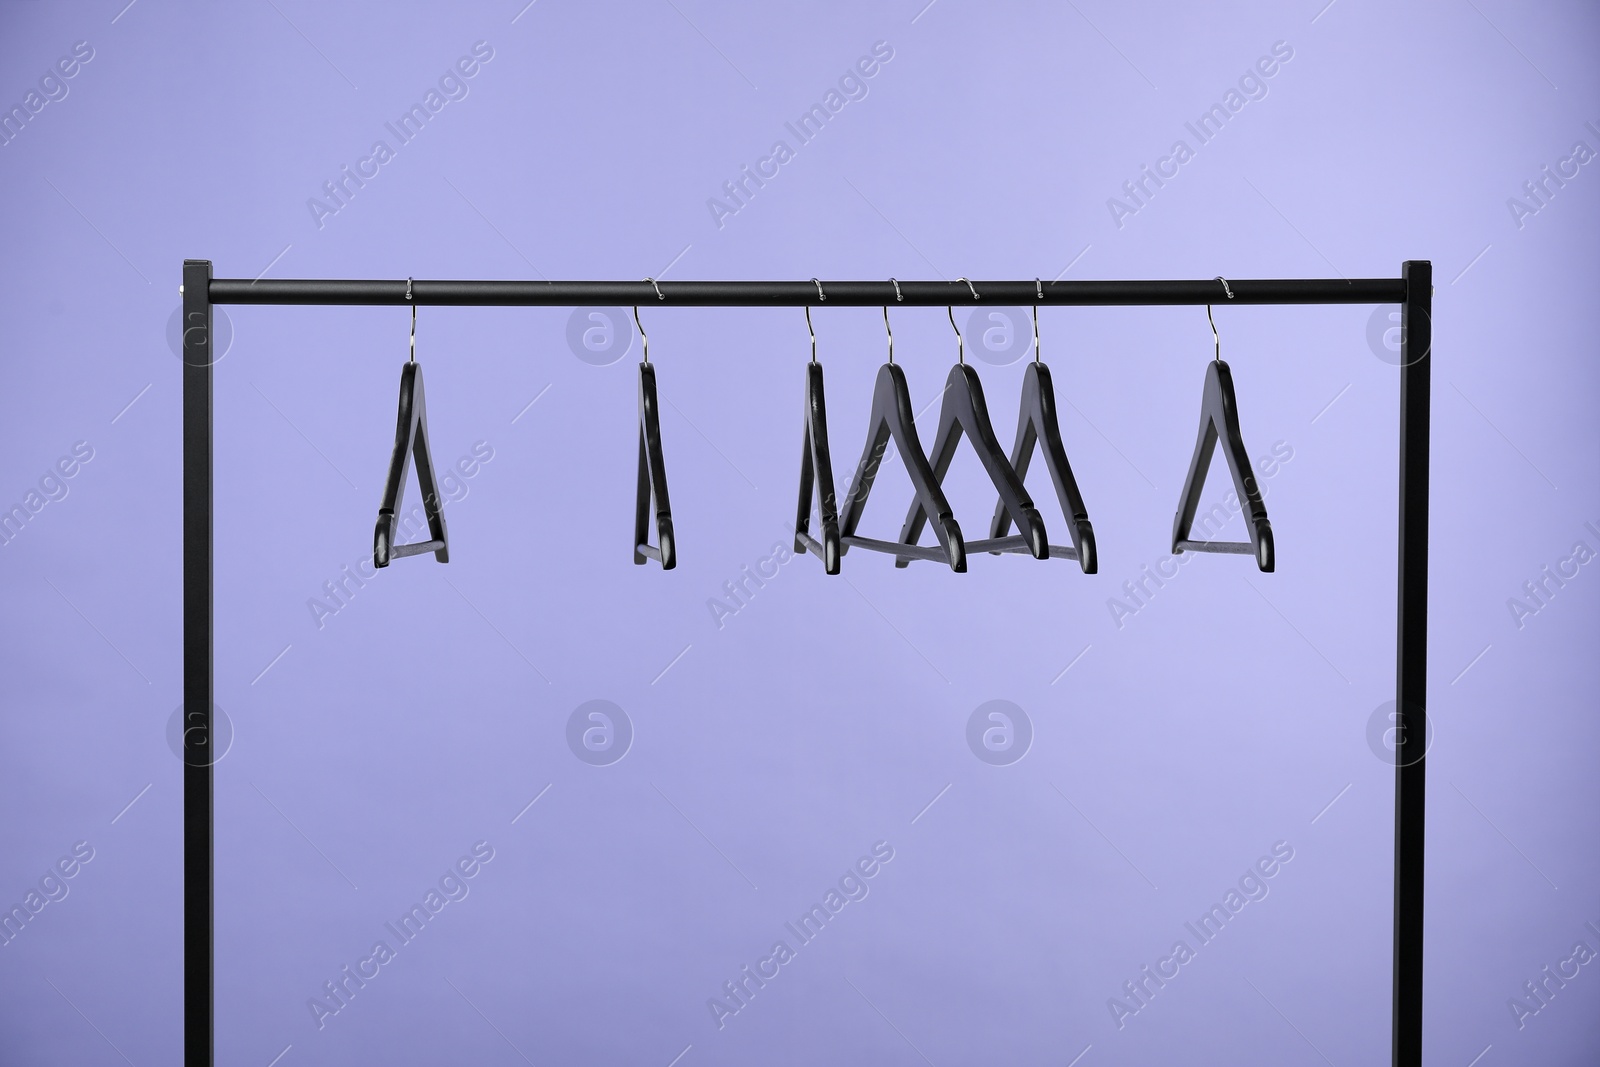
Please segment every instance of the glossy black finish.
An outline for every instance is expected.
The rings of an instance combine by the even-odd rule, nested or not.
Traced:
[[[902,369],[891,362],[880,367],[876,380],[869,419],[869,434],[847,498],[840,525],[842,555],[853,546],[907,557],[937,559],[948,563],[953,571],[966,572],[966,546],[935,473],[921,447],[915,425],[915,413]],[[867,498],[873,486],[884,453],[891,436],[904,461],[918,499],[930,519],[943,548],[909,553],[906,545],[855,536]]]
[[[183,265],[182,400],[182,547],[184,760],[183,765],[183,1006],[184,1060],[186,1067],[208,1067],[213,1061],[214,1031],[213,845],[214,841],[212,727],[214,653],[213,642],[213,511],[212,306],[207,295],[212,266],[208,260],[186,260]]]
[[[1041,452],[1069,527],[1072,550],[1059,552],[1060,557],[1079,560],[1082,573],[1098,573],[1097,552],[1093,528],[1069,462],[1060,432],[1052,382],[1048,366],[1036,361],[1029,364],[1024,373],[1016,436],[1010,456],[1010,464],[1019,480],[1025,479],[1036,443]],[[997,504],[990,528],[991,539],[1003,538],[1010,525],[1012,515],[1003,497]],[[1052,545],[1051,556],[1059,554]]]
[[[210,283],[211,301],[223,304],[525,306],[763,306],[801,307],[817,303],[817,281],[605,281],[415,280],[408,301],[406,280],[216,279]],[[1215,280],[1055,281],[930,281],[823,281],[829,306],[1019,306],[1206,305],[1215,302],[1219,289]],[[1401,279],[1374,279],[1276,279],[1228,281],[1234,295],[1231,304],[1365,304],[1400,303],[1406,296]]]
[[[971,366],[959,362],[950,370],[942,397],[939,421],[929,459],[935,477],[941,484],[964,434],[968,438],[1000,496],[1001,504],[1014,519],[1032,555],[1040,559],[1048,558],[1048,540],[1042,519],[993,432],[980,380]],[[927,517],[927,510],[919,498],[911,504],[898,541],[908,545],[916,544]],[[896,567],[906,567],[913,557],[902,556],[896,560]]]
[[[407,301],[407,281],[212,279],[210,261],[183,262],[183,694],[191,720],[205,726],[186,730],[183,778],[184,1062],[189,1067],[213,1063],[213,819],[210,733],[213,668],[211,306],[215,303],[335,305],[609,306],[656,302],[690,306],[806,306],[816,300],[816,282],[660,282],[661,300],[648,282],[420,281]],[[1427,597],[1432,264],[1407,260],[1400,278],[1230,281],[1234,304],[1400,304],[1403,313],[1400,382],[1397,704],[1401,739],[1426,737]],[[1422,1067],[1425,760],[1407,756],[1396,769],[1392,1046],[1393,1067]],[[1216,300],[1217,283],[1194,281],[976,282],[987,300],[1010,305],[1207,305]],[[833,306],[946,306],[976,303],[966,283],[912,282],[825,282]],[[841,554],[851,545],[926,559],[952,559],[947,550],[842,535]],[[1019,536],[963,543],[950,519],[957,551],[1028,551]],[[881,423],[876,417],[857,483],[865,494],[891,429],[873,449]],[[921,450],[901,448],[911,466]],[[938,500],[937,480],[922,475]]]
[[[639,431],[638,467],[633,563],[644,564],[647,558],[658,560],[664,570],[674,569],[676,561],[675,547],[660,427],[654,364],[640,362],[638,383]],[[648,543],[653,515],[659,545],[653,547]]]
[[[1260,571],[1274,571],[1274,544],[1272,531],[1249,456],[1242,439],[1231,372],[1225,362],[1214,360],[1207,363],[1198,439],[1174,519],[1172,542],[1173,553],[1188,551],[1254,555]],[[1189,538],[1213,453],[1220,438],[1244,517],[1250,542],[1195,541]]]
[[[420,365],[414,361],[403,364],[399,396],[396,436],[375,527],[373,564],[377,567],[387,567],[391,559],[432,552],[439,563],[448,563],[448,538],[428,438],[423,381]],[[395,529],[409,470],[413,460],[417,469],[417,479],[430,532],[429,540],[402,545],[394,544]]]
[[[1423,1013],[1426,756],[1412,754],[1427,738],[1427,623],[1432,271],[1428,261],[1406,261],[1401,268],[1407,291],[1401,322],[1398,589],[1396,698],[1398,753],[1407,753],[1396,761],[1395,804],[1392,1059],[1396,1067],[1419,1067],[1422,1063]]]
[[[841,550],[837,505],[827,430],[822,366],[814,361],[807,364],[804,400],[804,433],[794,549],[797,553],[810,551],[823,561],[826,574],[839,574]],[[817,500],[820,538],[812,537],[809,531],[814,487]]]

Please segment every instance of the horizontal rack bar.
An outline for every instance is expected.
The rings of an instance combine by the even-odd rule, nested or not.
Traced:
[[[1281,304],[1400,304],[1406,298],[1406,283],[1400,278],[1360,279],[1310,279],[1228,280],[1231,299],[1217,280],[1053,281],[972,281],[877,281],[821,281],[822,299],[814,281],[622,281],[278,280],[212,279],[208,290],[212,304],[511,306],[942,306],[960,304],[1099,306],[1126,305]]]

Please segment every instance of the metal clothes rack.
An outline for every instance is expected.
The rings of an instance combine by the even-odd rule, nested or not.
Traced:
[[[184,779],[184,1059],[187,1067],[210,1067],[213,1062],[213,855],[214,829],[211,724],[213,701],[213,509],[212,306],[219,304],[524,306],[805,306],[819,303],[816,281],[435,281],[213,279],[209,260],[183,262],[183,513]],[[942,306],[979,304],[1042,306],[1257,304],[1400,304],[1401,312],[1396,707],[1397,744],[1393,882],[1392,1065],[1422,1067],[1425,761],[1401,752],[1405,739],[1426,737],[1428,505],[1432,273],[1430,261],[1405,261],[1398,278],[1230,280],[1231,298],[1216,281],[851,281],[824,282],[827,302],[835,306]]]

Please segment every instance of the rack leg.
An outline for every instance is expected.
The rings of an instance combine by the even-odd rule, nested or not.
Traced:
[[[1399,459],[1399,528],[1396,721],[1397,729],[1395,816],[1392,1059],[1393,1067],[1421,1067],[1423,1018],[1425,755],[1411,753],[1426,746],[1427,597],[1432,274],[1430,261],[1405,261],[1401,267],[1407,295],[1402,306]]]
[[[213,268],[209,260],[185,260],[183,268],[182,466],[183,478],[183,729],[184,909],[183,936],[184,990],[183,1038],[185,1067],[211,1067],[213,1060],[213,864],[212,720],[213,688],[212,306],[208,292]]]

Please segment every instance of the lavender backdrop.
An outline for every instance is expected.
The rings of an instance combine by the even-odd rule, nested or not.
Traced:
[[[1387,1062],[1392,790],[1384,703],[1393,697],[1397,308],[1217,308],[1217,322],[1279,541],[1275,575],[1235,557],[1168,558],[1170,518],[1190,453],[1210,333],[1200,308],[1045,310],[1039,325],[1103,557],[1100,575],[1020,557],[974,559],[967,575],[855,553],[837,578],[788,555],[808,335],[798,310],[640,309],[658,371],[681,566],[630,565],[637,341],[624,321],[555,309],[422,310],[418,333],[454,557],[366,570],[408,326],[402,309],[231,308],[216,384],[217,699],[235,733],[216,779],[218,1062],[261,1066],[365,1062],[1078,1064]],[[21,1064],[176,1063],[180,1044],[180,768],[168,732],[180,695],[179,366],[172,337],[181,259],[210,257],[223,277],[680,278],[1394,276],[1406,257],[1435,262],[1427,1063],[1589,1064],[1600,1054],[1596,745],[1596,173],[1600,119],[1593,6],[1460,2],[1185,5],[646,1],[348,5],[98,0],[0,5],[5,390],[0,392],[5,773],[0,783],[0,901],[13,911],[0,952],[0,1061]],[[884,339],[877,309],[816,309],[841,492],[858,450]],[[1007,437],[1026,351],[1024,318],[957,315]],[[891,313],[925,433],[956,342],[941,311]],[[983,527],[994,498],[969,451],[948,480],[968,534]],[[867,510],[864,532],[893,536],[910,490],[892,459]],[[1030,480],[1057,541],[1066,535],[1042,471]],[[1228,921],[1207,941],[1192,928],[1217,903]],[[817,904],[822,932],[791,930]]]

